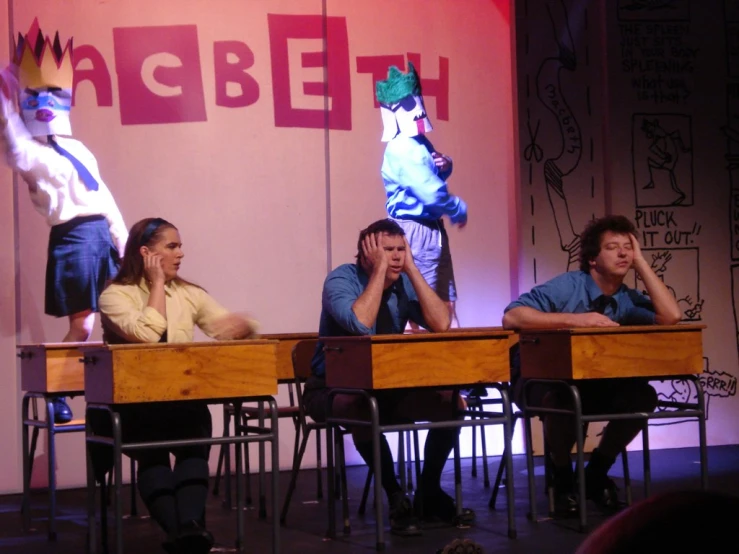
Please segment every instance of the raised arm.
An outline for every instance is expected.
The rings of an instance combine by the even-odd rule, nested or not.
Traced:
[[[644,258],[637,239],[633,234],[630,236],[633,253],[633,266],[639,277],[643,282],[654,308],[655,314],[655,323],[662,325],[673,325],[679,323],[682,318],[682,312],[674,296],[659,277],[652,269],[650,264]]]
[[[416,266],[413,257],[411,250],[406,238],[404,238],[406,250],[404,271],[410,280],[419,302],[424,321],[430,330],[436,332],[442,332],[448,330],[451,324],[451,320],[448,306],[436,293],[428,284]]]

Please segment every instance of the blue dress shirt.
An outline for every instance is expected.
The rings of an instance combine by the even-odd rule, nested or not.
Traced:
[[[319,326],[319,337],[350,336],[402,333],[410,320],[425,328],[427,328],[416,293],[406,273],[401,273],[400,278],[390,287],[384,291],[380,312],[387,313],[387,321],[382,321],[378,313],[378,321],[371,328],[359,321],[352,309],[354,303],[367,287],[370,278],[358,264],[344,264],[333,270],[325,279],[322,296],[322,308]],[[319,340],[311,365],[313,375],[323,378],[325,371],[325,357],[322,344]]]
[[[571,313],[576,314],[592,312],[600,312],[621,325],[647,325],[655,323],[655,312],[651,300],[643,294],[622,284],[615,294],[609,297],[604,295],[589,273],[579,270],[562,274],[534,288],[529,292],[523,294],[505,308],[505,312],[517,307],[529,307],[545,313]],[[600,302],[605,303],[605,310],[599,309]]]
[[[391,218],[402,219],[436,221],[444,215],[449,217],[452,223],[465,223],[467,219],[467,206],[463,200],[450,194],[445,181],[451,174],[451,169],[446,172],[439,172],[431,155],[434,147],[423,134],[412,138],[399,136],[389,141],[386,147],[381,172],[387,197],[386,208]]]

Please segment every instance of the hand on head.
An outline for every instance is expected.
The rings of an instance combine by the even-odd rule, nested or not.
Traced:
[[[383,235],[380,233],[370,233],[362,240],[362,251],[365,262],[369,271],[375,270],[385,272],[388,265],[388,261],[383,246]]]
[[[415,267],[415,263],[412,251],[407,239],[408,238],[404,236],[403,238],[405,246],[405,254],[403,271],[407,273]]]
[[[640,247],[638,240],[634,234],[629,234],[629,238],[630,238],[633,255],[633,259],[635,262],[639,260],[643,260],[643,254]]]
[[[146,279],[153,284],[164,284],[166,280],[164,271],[162,265],[162,255],[147,251],[142,253],[142,255],[144,266],[144,274]]]

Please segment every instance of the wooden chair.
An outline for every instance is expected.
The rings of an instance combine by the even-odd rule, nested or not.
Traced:
[[[313,421],[306,414],[303,403],[303,388],[306,381],[311,375],[310,363],[316,348],[317,338],[299,341],[292,350],[292,357],[295,381],[295,389],[299,414],[299,429],[296,433],[296,449],[294,454],[290,480],[284,501],[280,521],[285,523],[291,499],[294,492],[302,461],[311,432],[316,431],[316,499],[323,499],[322,471],[321,434],[326,428],[326,424]],[[346,473],[343,443],[344,433],[339,433],[336,439],[337,465],[341,468],[336,489],[340,497],[340,491],[346,491]],[[298,446],[297,437],[301,439]]]

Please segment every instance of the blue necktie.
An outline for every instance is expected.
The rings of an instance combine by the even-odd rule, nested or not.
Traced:
[[[97,180],[92,175],[86,167],[79,160],[66,150],[57,144],[52,135],[48,135],[47,139],[52,148],[59,154],[69,160],[77,171],[80,178],[88,190],[93,191],[97,191],[99,187]]]

